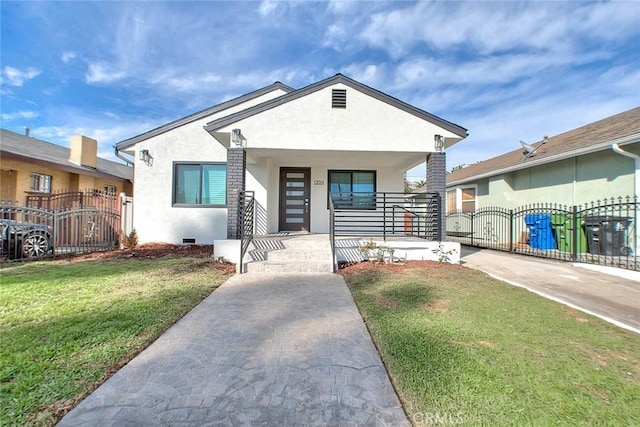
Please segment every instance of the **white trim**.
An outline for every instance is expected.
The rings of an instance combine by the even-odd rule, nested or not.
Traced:
[[[478,184],[470,184],[468,185],[463,185],[450,187],[446,189],[446,193],[449,193],[451,191],[456,191],[456,201],[455,212],[462,212],[462,202],[463,204],[462,195],[462,190],[471,188],[474,189],[474,198],[473,202],[474,206],[474,211],[477,210],[478,198]],[[446,214],[453,213],[448,211],[448,197],[446,203]],[[465,201],[468,203],[471,201]]]
[[[623,145],[640,142],[640,132],[632,135],[574,150],[539,159],[534,160],[521,164],[509,166],[505,168],[483,173],[456,181],[449,182],[446,186],[453,186],[473,181],[519,170],[533,167],[586,154],[610,149],[612,144]]]

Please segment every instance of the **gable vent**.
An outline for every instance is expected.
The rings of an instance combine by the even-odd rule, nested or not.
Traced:
[[[332,92],[332,108],[346,108],[347,104],[346,91],[347,93],[346,89],[333,89]]]

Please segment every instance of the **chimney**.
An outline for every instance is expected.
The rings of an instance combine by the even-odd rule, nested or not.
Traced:
[[[28,127],[24,127],[25,131],[25,136],[29,137],[30,135],[30,128]]]
[[[87,167],[96,168],[97,166],[97,140],[81,135],[73,135],[71,139],[71,147],[69,160],[74,163]]]

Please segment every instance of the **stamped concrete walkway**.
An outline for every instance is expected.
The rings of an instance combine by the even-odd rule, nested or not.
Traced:
[[[401,426],[409,424],[370,337],[342,277],[331,274],[281,275],[255,274],[235,275],[166,332],[155,342],[83,401],[60,422],[59,426],[235,425],[259,425],[276,426],[299,425],[380,425]]]

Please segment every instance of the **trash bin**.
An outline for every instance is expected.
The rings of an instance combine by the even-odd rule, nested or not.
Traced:
[[[569,252],[573,253],[574,249],[574,218],[572,214],[553,214],[551,217],[551,224],[554,231],[558,250],[565,252]],[[587,252],[587,239],[582,225],[584,221],[584,217],[578,214],[576,224],[578,228],[577,233],[577,253],[583,253]]]
[[[526,215],[524,219],[529,231],[529,244],[531,248],[538,249],[549,250],[557,248],[551,225],[551,215],[547,213],[538,213],[534,214]]]
[[[589,253],[596,255],[615,256],[628,256],[632,254],[632,248],[628,246],[628,229],[632,222],[632,218],[625,217],[603,216],[593,216],[585,218],[585,226]]]

